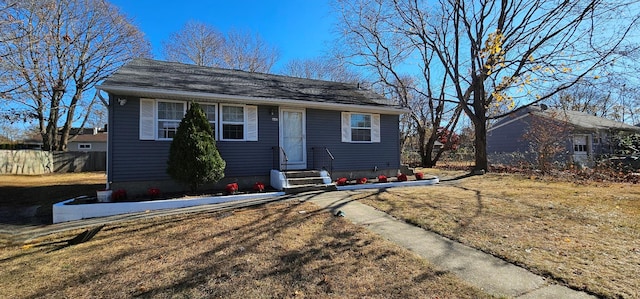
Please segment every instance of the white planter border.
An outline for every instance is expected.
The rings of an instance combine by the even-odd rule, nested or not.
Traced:
[[[69,205],[65,204],[74,200],[75,198],[70,199],[57,203],[53,205],[53,223],[57,223],[89,218],[100,217],[131,213],[141,212],[155,210],[181,208],[209,204],[213,204],[234,201],[269,198],[281,196],[286,194],[283,192],[270,192],[266,193],[257,193],[236,195],[204,197],[198,198],[174,199],[133,202],[99,203]]]
[[[430,179],[417,180],[411,181],[402,181],[382,183],[371,183],[351,185],[336,186],[339,191],[348,190],[374,189],[385,188],[397,187],[418,186],[424,186],[437,184],[439,181],[439,177],[434,177]]]
[[[65,204],[75,200],[75,198],[70,199],[57,203],[53,205],[53,223],[57,223],[83,219],[149,211],[156,210],[181,208],[209,204],[213,204],[234,201],[257,199],[261,199],[286,195],[285,192],[269,192],[267,193],[257,193],[236,195],[195,198],[171,199],[163,200],[132,202],[100,203],[69,205]],[[424,186],[437,184],[439,180],[437,176],[429,179],[410,181],[350,185],[342,186],[337,186],[337,191],[349,190],[374,189],[409,186]]]

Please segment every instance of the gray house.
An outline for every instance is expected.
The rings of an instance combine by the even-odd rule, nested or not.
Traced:
[[[107,144],[108,134],[105,128],[96,128],[78,129],[74,128],[71,133],[72,137],[69,139],[67,147],[68,151],[85,152],[107,152]]]
[[[527,107],[526,108],[501,119],[489,128],[487,134],[487,147],[489,158],[492,163],[509,163],[513,157],[530,158],[531,150],[530,142],[523,137],[529,131],[538,129],[546,124],[550,126],[554,125],[559,129],[557,133],[563,141],[565,148],[561,156],[557,157],[561,162],[570,162],[588,165],[594,161],[599,155],[610,154],[612,150],[611,137],[615,134],[623,134],[640,133],[640,127],[634,126],[581,112],[550,109],[544,105]]]
[[[278,189],[286,188],[292,176],[304,176],[291,171],[314,170],[323,178],[324,183],[338,177],[373,177],[380,174],[395,175],[400,167],[399,116],[407,110],[377,94],[361,88],[356,84],[349,84],[223,69],[144,59],[135,59],[118,70],[97,88],[108,93],[108,100],[103,100],[108,107],[109,120],[107,176],[111,189],[144,190],[153,186],[165,190],[180,189],[166,173],[168,152],[172,138],[191,101],[197,102],[203,107],[213,129],[218,149],[226,162],[225,179],[216,187],[229,182],[239,182],[241,187],[247,187],[257,181],[270,182]]]

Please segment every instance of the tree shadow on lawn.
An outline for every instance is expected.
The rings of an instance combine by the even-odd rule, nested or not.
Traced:
[[[52,224],[52,204],[72,198],[88,194],[93,194],[97,190],[104,189],[104,184],[77,184],[75,185],[59,185],[47,186],[25,187],[18,187],[8,186],[0,187],[0,214],[4,217],[0,217],[0,224],[25,225],[31,225]]]
[[[286,202],[275,205],[259,206],[230,211],[221,211],[156,218],[133,223],[126,222],[109,225],[89,243],[68,247],[55,252],[49,259],[76,259],[85,268],[61,278],[65,283],[52,283],[33,291],[28,297],[51,296],[88,292],[98,296],[107,294],[115,296],[169,296],[177,294],[188,294],[194,296],[217,296],[230,297],[251,293],[255,287],[263,297],[295,297],[294,291],[300,290],[306,294],[340,294],[344,286],[338,277],[354,274],[342,271],[365,271],[359,266],[360,258],[341,260],[344,256],[371,257],[381,261],[399,253],[378,250],[371,245],[370,238],[365,236],[360,229],[355,230],[340,217],[327,216],[326,211],[310,203]],[[394,281],[392,289],[374,288],[359,296],[377,295],[404,288],[411,289],[416,281]],[[417,273],[419,279],[441,275],[427,272]],[[39,256],[39,266],[47,267],[46,256]],[[275,253],[273,257],[263,255],[264,250]],[[145,269],[134,273],[127,273],[137,268]],[[114,288],[108,281],[118,284],[120,288]],[[213,229],[197,229],[203,226]]]

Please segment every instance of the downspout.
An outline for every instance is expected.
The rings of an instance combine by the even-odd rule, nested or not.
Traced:
[[[107,176],[105,190],[110,190],[109,173],[110,158],[110,154],[109,139],[111,138],[111,134],[108,132],[112,129],[109,123],[110,116],[109,105],[108,101],[104,99],[102,95],[101,94],[100,90],[96,90],[96,93],[98,97],[103,104],[107,109],[107,141],[106,148],[107,146],[106,164],[105,169]]]

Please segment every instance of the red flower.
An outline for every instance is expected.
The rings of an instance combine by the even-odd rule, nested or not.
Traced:
[[[377,177],[378,181],[379,182],[384,183],[382,182],[387,182],[387,177],[384,175],[380,175]]]
[[[253,190],[259,192],[263,192],[265,188],[265,187],[264,183],[260,182],[256,182],[253,187]]]
[[[424,178],[424,174],[422,172],[419,172],[415,173],[415,178],[418,180],[422,180]]]
[[[116,201],[125,200],[127,199],[127,195],[126,190],[122,189],[121,189],[114,191],[112,194],[112,199]]]
[[[336,183],[339,187],[340,186],[346,185],[347,181],[347,178],[343,177],[338,179],[337,178]]]
[[[357,183],[360,184],[365,184],[367,182],[367,178],[363,178],[365,177],[358,179]]]
[[[160,194],[160,190],[157,188],[149,188],[147,191],[147,195],[152,198],[155,198],[159,196]]]
[[[231,194],[235,194],[238,191],[239,187],[237,183],[229,183],[231,184],[227,184],[225,189],[227,193]]]
[[[397,177],[398,181],[407,181],[408,179],[406,175],[407,174],[400,173]]]

